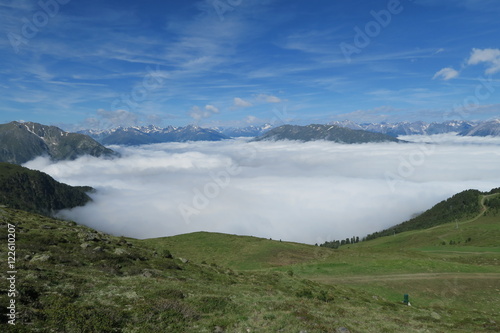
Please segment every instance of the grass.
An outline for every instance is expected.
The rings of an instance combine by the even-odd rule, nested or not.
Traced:
[[[500,229],[499,218],[489,211],[478,219],[458,225],[453,223],[422,231],[413,231],[343,247],[337,250],[276,240],[208,233],[197,233],[165,238],[141,240],[110,236],[71,222],[58,220],[7,208],[0,208],[0,238],[6,240],[6,223],[15,224],[17,231],[18,309],[18,326],[10,326],[2,319],[0,332],[152,332],[156,331],[175,332],[332,332],[345,327],[351,332],[492,332],[500,331],[500,246],[494,240]],[[1,313],[6,313],[7,293],[3,284],[0,296]],[[412,307],[404,306],[401,302],[405,293],[409,294]],[[1,247],[0,256],[6,258],[6,249]],[[445,239],[448,245],[441,245],[441,239]],[[0,272],[0,278],[5,279],[5,272]],[[455,240],[455,245],[449,245],[449,240]]]
[[[164,239],[174,251],[188,252],[198,260],[220,261],[234,269],[269,269],[326,284],[345,287],[379,296],[396,303],[402,300],[403,293],[410,293],[415,306],[436,310],[427,317],[431,321],[442,321],[440,313],[447,310],[478,317],[468,320],[455,317],[456,321],[462,323],[468,322],[478,324],[480,317],[497,318],[500,314],[500,229],[500,213],[493,211],[483,211],[479,216],[461,221],[446,224],[425,230],[411,231],[343,247],[338,250],[334,250],[283,242],[279,243],[260,239],[210,234],[194,234]],[[492,322],[476,327],[475,331],[488,331],[490,326],[498,328],[491,318]],[[289,258],[298,258],[295,254],[299,252],[302,259],[294,262],[285,262],[286,251],[290,251]],[[458,327],[452,327],[448,331],[457,331]],[[252,247],[259,243],[258,250]],[[218,250],[211,251],[211,247]]]
[[[144,244],[149,246],[158,250],[169,249],[174,255],[183,256],[199,262],[213,263],[239,270],[249,270],[266,269],[272,267],[288,265],[319,259],[329,256],[331,252],[327,249],[313,247],[303,244],[288,242],[276,241],[255,237],[230,235],[218,233],[197,232],[177,236],[144,240]]]
[[[296,265],[290,268],[299,276],[323,283],[349,287],[382,296],[391,300],[401,299],[404,293],[412,294],[412,303],[420,307],[435,308],[441,311],[445,309],[498,318],[500,314],[500,245],[498,241],[500,234],[500,215],[490,212],[463,223],[451,223],[421,231],[411,231],[345,247],[333,252],[331,256],[323,260]],[[448,245],[451,239],[455,245]]]

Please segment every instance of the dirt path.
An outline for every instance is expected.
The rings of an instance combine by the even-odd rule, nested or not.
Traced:
[[[396,281],[419,280],[428,280],[437,279],[441,280],[460,279],[477,279],[475,280],[496,279],[500,284],[500,273],[416,273],[414,274],[403,274],[381,275],[374,275],[352,276],[340,277],[320,276],[309,279],[311,280],[323,283],[361,283],[383,281]]]
[[[488,195],[483,195],[480,202],[481,208],[481,212],[477,216],[470,220],[461,223],[469,223],[475,221],[484,215],[484,214],[488,209],[488,208],[485,204],[486,199],[488,199],[494,197],[498,195],[499,194],[496,193]]]
[[[488,209],[488,208],[485,204],[485,200],[499,195],[498,193],[493,193],[495,194],[486,195],[482,195],[481,202],[480,200],[481,209],[480,213],[476,216],[469,220],[461,222],[458,222],[459,225],[461,225],[473,222],[482,217],[484,214]],[[426,230],[430,230],[438,228],[442,226],[443,225],[437,225]],[[448,235],[444,235],[440,237],[440,239],[444,240],[444,237]]]

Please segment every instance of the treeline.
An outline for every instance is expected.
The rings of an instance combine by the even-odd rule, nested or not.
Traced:
[[[360,242],[360,238],[358,237],[354,237],[350,238],[347,238],[343,240],[339,240],[327,241],[322,244],[318,245],[321,247],[325,247],[330,248],[337,249],[341,246],[359,243]]]
[[[452,197],[437,204],[432,208],[418,216],[393,227],[366,236],[365,240],[370,240],[385,236],[393,235],[397,233],[413,230],[420,230],[425,229],[455,221],[473,217],[480,213],[481,207],[479,200],[479,196],[483,193],[477,190],[467,190],[457,194]],[[492,190],[490,193],[500,193],[500,188]]]
[[[23,210],[49,216],[55,212],[64,209],[78,206],[82,206],[91,201],[91,198],[85,193],[93,189],[89,187],[74,187],[58,182],[48,175],[39,171],[33,170],[9,163],[0,162],[0,205],[6,205],[11,208]]]
[[[500,188],[494,188],[496,189],[492,189],[491,191],[483,193],[483,194],[488,195],[500,193]]]
[[[500,208],[500,197],[494,197],[496,198],[486,199],[485,201],[485,205],[491,209],[495,210],[499,210]]]
[[[494,212],[492,213],[496,215],[500,209],[500,196],[498,196],[488,199],[485,200],[484,204]],[[494,194],[499,194],[500,192],[500,188],[496,188],[485,194],[491,195]]]

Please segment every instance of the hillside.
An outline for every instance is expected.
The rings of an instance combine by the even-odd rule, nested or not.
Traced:
[[[77,224],[0,206],[0,237],[8,240],[7,233],[15,233],[16,260],[14,266],[16,272],[16,326],[8,325],[6,317],[1,317],[0,332],[50,331],[81,332],[286,332],[409,332],[495,332],[499,330],[500,296],[500,188],[477,196],[483,211],[472,219],[444,224],[427,229],[402,232],[390,237],[382,237],[333,250],[316,246],[252,237],[203,232],[177,236],[142,240],[112,236]],[[0,312],[7,313],[10,300],[6,288],[0,292]],[[410,294],[411,307],[402,305],[403,294]],[[0,247],[0,256],[7,258],[7,247]],[[0,273],[1,280],[8,277],[5,270]],[[477,195],[476,191],[467,191],[467,196]],[[461,193],[452,200],[464,200]]]
[[[414,307],[430,309],[429,313],[419,319],[418,324],[424,326],[430,322],[443,322],[445,317],[451,321],[439,329],[435,328],[429,331],[460,332],[468,324],[472,332],[492,332],[500,330],[500,322],[495,319],[500,312],[500,243],[500,190],[496,189],[476,196],[476,191],[469,191],[444,201],[448,203],[474,195],[476,203],[483,205],[479,212],[471,217],[466,213],[458,222],[440,223],[434,227],[403,232],[343,247],[336,250],[298,244],[247,237],[205,233],[198,233],[165,238],[172,253],[187,251],[196,259],[208,262],[221,262],[234,269],[253,269],[278,271],[336,287],[346,287],[388,299],[398,300],[405,293],[409,293]],[[158,240],[144,240],[156,245],[162,244]],[[295,262],[284,263],[287,258],[295,258]],[[404,332],[413,330],[405,325]],[[295,254],[300,250],[300,258]],[[383,331],[374,328],[373,332]]]
[[[482,212],[484,208],[481,203],[481,199],[484,194],[476,190],[467,190],[457,194],[452,197],[437,204],[433,207],[418,216],[407,221],[382,231],[371,234],[366,237],[366,241],[380,237],[389,236],[406,231],[426,229],[450,222],[467,220],[476,216]],[[487,194],[500,193],[500,190],[495,189]]]
[[[59,210],[80,206],[84,205],[90,201],[90,197],[86,193],[92,188],[84,188],[74,187],[64,184],[58,182],[48,175],[42,172],[33,170],[12,164],[0,162],[0,204],[16,209],[20,209],[45,215],[50,215]]]
[[[320,259],[331,254],[328,249],[316,248],[304,244],[272,240],[247,236],[237,236],[218,233],[198,232],[194,233],[168,237],[145,240],[145,242],[155,248],[160,249],[167,248],[171,250],[174,255],[183,255],[199,262],[215,263],[236,269],[262,269],[306,262],[313,260]],[[202,244],[202,249],[196,244]]]
[[[0,125],[0,162],[5,162],[17,164],[22,164],[40,156],[48,156],[55,160],[71,160],[83,155],[89,155],[97,157],[104,156],[116,156],[116,153],[100,144],[93,139],[83,134],[71,133],[65,132],[54,126],[47,126],[36,123],[28,122],[23,123],[17,122],[6,123]]]
[[[267,253],[271,255],[273,247],[285,258],[287,248],[293,252],[299,248],[313,260],[276,268],[280,270],[238,271],[221,266],[218,261],[227,255],[224,249],[217,256],[212,250],[213,262],[203,263],[183,254],[177,249],[157,248],[150,241],[111,236],[71,222],[56,220],[16,210],[0,208],[0,237],[7,239],[7,226],[16,230],[16,270],[23,273],[15,282],[19,294],[16,298],[17,312],[16,326],[8,325],[4,316],[0,324],[1,332],[49,331],[86,332],[247,332],[401,332],[402,326],[405,332],[492,332],[500,328],[494,319],[499,304],[488,286],[481,286],[482,291],[490,293],[488,298],[468,284],[462,285],[458,293],[461,298],[466,291],[468,302],[473,297],[486,304],[476,306],[474,311],[458,307],[456,298],[447,298],[445,303],[434,303],[427,298],[436,297],[438,284],[426,284],[426,297],[421,298],[407,285],[395,292],[385,287],[369,288],[362,285],[355,272],[344,270],[350,263],[363,266],[363,274],[370,274],[370,267],[388,266],[386,252],[355,250],[329,251],[331,255],[315,246],[288,244],[278,241],[267,241]],[[240,239],[248,254],[252,243],[263,243],[262,239],[215,234],[194,235],[197,241],[189,244],[202,253],[214,239],[237,243]],[[431,268],[442,259],[405,253],[395,255],[392,260],[413,259]],[[499,272],[490,262],[482,260],[483,282],[492,284],[486,272]],[[7,314],[8,293],[4,289],[0,295],[0,311]],[[401,306],[402,293],[410,291],[414,307]],[[380,255],[380,260],[367,261],[367,256]],[[457,260],[454,265],[459,269],[468,265]],[[260,254],[252,259],[248,256],[240,260],[262,260]],[[337,279],[334,283],[324,278],[328,270],[328,277]],[[6,256],[6,248],[1,247],[0,255]],[[346,276],[350,283],[338,279]],[[3,271],[0,278],[5,279],[7,274]],[[442,265],[445,270],[453,265]],[[323,280],[321,284],[311,279]],[[318,249],[323,254],[316,256]]]
[[[255,141],[270,141],[289,140],[306,141],[324,140],[342,143],[353,144],[358,143],[381,142],[400,142],[402,141],[388,135],[360,130],[354,130],[334,125],[310,125],[306,126],[284,125],[273,129],[261,136],[256,138]]]

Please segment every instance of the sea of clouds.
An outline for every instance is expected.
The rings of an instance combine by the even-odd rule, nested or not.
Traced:
[[[248,142],[242,139],[213,142],[167,143],[133,147],[110,147],[122,154],[121,158],[107,159],[85,156],[73,161],[52,162],[45,158],[38,158],[24,165],[45,172],[59,181],[73,185],[86,185],[94,187],[97,191],[91,195],[93,202],[81,207],[61,212],[61,216],[105,232],[139,238],[159,237],[199,231],[219,232],[301,242],[313,244],[330,240],[365,235],[402,222],[460,191],[472,188],[487,191],[500,186],[500,138],[481,138],[463,137],[446,135],[401,137],[413,143],[383,143],[347,145],[321,141],[304,143],[287,141],[275,142]]]

